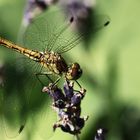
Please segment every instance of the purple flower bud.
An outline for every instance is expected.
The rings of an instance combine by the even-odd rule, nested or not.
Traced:
[[[81,113],[81,109],[80,105],[78,106],[79,105],[75,106],[71,106],[67,108],[67,112],[70,112],[71,116],[75,116],[80,117]]]
[[[76,126],[77,130],[81,130],[84,126],[85,122],[84,118],[75,117],[74,120],[74,125]]]
[[[48,6],[46,2],[44,1],[46,0],[35,0],[36,5],[39,7],[43,10],[45,10],[47,7]]]
[[[68,100],[70,100],[73,95],[73,82],[67,81],[64,83],[64,87],[63,87],[65,95]]]
[[[59,100],[54,101],[53,106],[58,108],[61,109],[65,108],[66,105],[65,104],[64,100],[59,99]]]
[[[63,94],[61,89],[59,88],[55,88],[57,89],[52,90],[51,94],[53,98],[55,101],[60,100],[60,99],[65,100],[65,98],[64,94]]]
[[[65,97],[61,89],[56,86],[55,86],[52,84],[51,83],[48,87],[44,87],[42,91],[45,92],[46,92],[51,96],[54,101],[56,101],[60,100],[65,101]]]
[[[64,132],[70,133],[71,131],[70,127],[67,123],[66,125],[61,125],[61,130]]]
[[[82,98],[81,94],[77,93],[75,93],[71,99],[71,106],[75,106],[80,105]]]

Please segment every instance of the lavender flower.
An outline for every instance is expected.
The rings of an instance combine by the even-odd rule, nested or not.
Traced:
[[[74,89],[74,83],[66,80],[63,86],[63,91],[55,85],[51,84],[47,87],[44,87],[42,91],[48,93],[52,99],[52,105],[53,107],[60,119],[53,125],[53,129],[55,132],[56,128],[61,128],[62,131],[65,132],[75,135],[77,135],[81,133],[81,129],[84,127],[85,123],[85,122],[88,118],[88,116],[83,117],[79,116],[81,115],[81,100],[84,98],[86,90],[82,88],[81,87],[80,91]]]

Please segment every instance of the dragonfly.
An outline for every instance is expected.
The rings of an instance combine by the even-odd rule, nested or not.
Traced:
[[[24,38],[24,45],[30,48],[26,48],[20,45],[18,45],[8,40],[1,37],[0,38],[0,45],[12,50],[13,50],[25,56],[29,59],[39,64],[41,69],[38,73],[34,74],[38,76],[36,77],[41,81],[38,77],[40,75],[46,75],[49,79],[51,82],[56,84],[63,75],[65,79],[70,80],[74,80],[76,81],[81,76],[82,72],[82,70],[77,62],[68,65],[66,61],[62,56],[61,54],[65,52],[66,52],[74,47],[78,44],[81,37],[71,34],[71,27],[73,23],[74,25],[75,20],[73,16],[69,16],[67,19],[62,17],[62,12],[53,12],[51,11],[44,15],[35,19],[27,29],[23,38]],[[24,130],[25,124],[27,117],[23,116],[23,119],[20,120],[18,117],[19,121],[20,122],[15,122],[16,124],[16,128],[13,127],[15,132],[9,136],[9,133],[11,133],[12,128],[9,129],[9,127],[8,123],[5,118],[10,115],[15,113],[16,115],[16,111],[20,113],[19,108],[21,108],[21,110],[29,110],[26,103],[22,105],[18,102],[13,105],[12,101],[15,100],[14,97],[10,99],[9,96],[5,97],[4,102],[5,106],[5,110],[3,111],[5,116],[3,118],[6,120],[2,121],[2,126],[4,126],[6,133],[7,136],[12,138],[15,137]],[[47,125],[48,121],[51,120],[52,116],[49,117],[48,109],[46,109],[47,111],[47,114],[44,120],[46,122],[43,124]],[[54,81],[47,75],[51,75],[54,74],[58,77],[56,81]],[[35,48],[44,48],[44,51],[32,50],[33,46]],[[42,115],[35,117],[37,119],[41,117],[39,116],[44,116],[44,114],[44,113],[42,113],[43,115]],[[46,135],[46,132],[43,131],[44,134],[41,133],[41,135]],[[36,130],[39,125],[40,124],[36,124]],[[48,138],[49,133],[48,135],[43,137]],[[40,99],[39,101],[43,102],[44,101]],[[42,108],[43,112],[45,112],[45,108],[44,111]],[[9,113],[7,110],[8,107]],[[59,26],[58,28],[58,24],[59,22]],[[14,110],[13,112],[10,110]],[[37,120],[33,121],[36,122]],[[44,95],[43,98],[45,98]],[[61,16],[61,21],[60,19]],[[30,95],[25,95],[28,96]],[[52,130],[47,130],[50,131]]]
[[[40,82],[42,83],[39,77],[41,75],[45,75],[51,82],[55,84],[63,77],[68,80],[74,80],[80,87],[80,84],[76,81],[82,76],[82,70],[80,66],[77,62],[71,63],[69,66],[62,54],[70,50],[79,44],[82,39],[82,35],[79,35],[71,30],[75,23],[75,18],[72,14],[66,17],[64,16],[62,11],[53,12],[53,11],[47,12],[41,15],[34,20],[32,22],[28,27],[23,37],[23,40],[25,47],[16,44],[4,38],[0,37],[0,45],[10,49],[19,53],[23,55],[27,58],[36,63],[40,65],[40,70],[37,72],[35,74]],[[24,115],[23,117],[21,114],[26,111],[32,110],[33,126],[35,126],[35,131],[39,130],[40,136],[45,139],[51,136],[53,134],[48,132],[51,131],[52,123],[49,128],[48,126],[51,122],[51,120],[55,115],[47,108],[48,102],[47,104],[48,99],[46,99],[45,95],[42,95],[38,92],[36,97],[36,93],[32,94],[32,96],[28,95],[29,92],[23,92],[20,88],[20,96],[26,94],[27,98],[25,103],[21,104],[19,99],[17,99],[19,95],[18,93],[14,96],[10,99],[8,94],[3,100],[5,106],[3,110],[4,114],[4,121],[2,121],[2,126],[4,126],[6,135],[9,137],[16,137],[19,134],[25,129],[25,125],[27,121],[28,116]],[[15,121],[15,125],[9,129],[9,125],[7,121],[10,113],[14,116],[14,120],[19,120]],[[41,107],[36,103],[35,107],[30,104],[28,100],[32,101],[33,100],[39,102],[44,103]],[[50,75],[55,75],[58,77],[55,81],[50,78]],[[15,117],[17,113],[16,112],[21,113],[19,118]],[[9,111],[7,114],[7,107]],[[41,51],[37,50],[41,48]],[[34,75],[29,77],[35,77]],[[32,91],[32,87],[30,84],[31,89]],[[19,111],[21,108],[22,112]],[[101,23],[99,26],[103,25]],[[31,48],[36,48],[35,50]],[[14,100],[14,105],[12,104]],[[40,111],[38,111],[41,110],[41,114]],[[32,132],[32,127],[31,130]],[[10,132],[10,136],[9,135]]]
[[[62,76],[62,74],[64,74],[66,79],[69,80],[76,80],[80,77],[82,73],[82,69],[81,69],[79,64],[77,63],[72,63],[69,67],[67,64],[65,60],[61,55],[60,53],[46,50],[44,52],[40,52],[35,50],[31,50],[15,44],[1,37],[0,38],[0,44],[8,48],[18,52],[22,54],[30,59],[39,63],[40,63],[41,66],[48,69],[49,73],[39,73],[41,74],[48,75],[53,74],[53,73],[57,75]],[[71,44],[75,46],[78,40],[78,38],[75,39],[77,40],[72,40],[72,43],[71,41],[65,46],[65,51],[67,51],[67,46],[69,50],[71,45]],[[70,21],[71,25],[74,19],[71,17]],[[64,29],[63,29],[59,31],[61,32],[59,33],[63,32]],[[56,36],[54,38],[56,39],[60,36]],[[55,44],[55,39],[54,42]]]

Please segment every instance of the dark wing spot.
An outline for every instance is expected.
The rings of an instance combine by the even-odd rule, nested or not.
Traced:
[[[110,21],[107,21],[104,25],[104,26],[108,26],[110,23]]]
[[[21,125],[19,130],[18,133],[20,134],[23,130],[25,126],[26,125]]]
[[[74,21],[74,17],[72,16],[70,19],[70,23],[72,23]]]

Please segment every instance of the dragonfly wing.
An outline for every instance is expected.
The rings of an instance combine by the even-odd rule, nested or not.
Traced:
[[[48,139],[52,137],[54,133],[53,130],[53,125],[56,121],[56,115],[54,111],[51,107],[51,100],[49,99],[47,94],[37,92],[35,96],[31,96],[35,98],[33,100],[32,98],[32,103],[41,103],[37,105],[38,104],[32,105],[31,109],[32,107],[31,117],[30,119],[33,125],[32,125],[31,129],[34,129],[34,133],[37,137],[38,136],[43,139]],[[40,97],[41,96],[43,97]]]
[[[22,72],[17,71],[15,67],[16,67],[16,65],[12,65],[8,63],[5,63],[4,83],[4,85],[2,89],[1,90],[1,107],[2,113],[1,118],[1,122],[4,132],[5,133],[7,137],[12,138],[17,137],[22,131],[26,122],[27,118],[28,109],[27,102],[27,95],[25,95],[24,90],[22,84],[23,86],[24,77],[25,77]]]
[[[53,132],[53,123],[57,122],[56,121],[56,114],[52,108],[52,101],[49,96],[50,95],[42,93],[42,87],[43,89],[42,82],[45,86],[48,85],[50,81],[49,80],[46,76],[47,75],[41,75],[41,77],[39,77],[40,81],[37,78],[35,74],[40,73],[42,73],[48,71],[44,68],[39,66],[41,65],[39,64],[35,66],[37,67],[36,68],[34,67],[31,73],[32,73],[31,75],[32,79],[30,83],[31,87],[29,101],[29,107],[30,111],[29,115],[29,119],[31,123],[30,128],[31,131],[29,132],[32,132],[36,135],[34,136],[38,136],[43,139],[48,139],[52,137],[54,133]]]
[[[26,31],[24,36],[24,40],[25,46],[39,49],[44,50],[50,51],[52,50],[59,53],[63,53],[67,51],[68,51],[76,46],[84,39],[86,39],[83,37],[88,37],[90,33],[94,34],[101,29],[108,25],[110,21],[109,17],[105,15],[91,15],[90,19],[92,20],[85,22],[84,23],[86,24],[82,24],[82,21],[81,21],[72,13],[67,14],[69,15],[65,15],[63,10],[59,10],[53,9],[54,10],[47,11],[32,21],[32,22],[28,27]],[[76,28],[81,31],[79,33],[74,30]],[[82,27],[83,30],[80,30],[78,27]]]
[[[68,51],[76,46],[85,40],[90,38],[89,34],[90,35],[95,35],[96,33],[97,32],[107,26],[110,22],[110,18],[108,16],[104,15],[93,15],[89,18],[93,20],[91,21],[87,19],[87,21],[82,23],[82,21],[77,18],[79,17],[75,18],[75,19],[72,24],[74,25],[77,30],[75,30],[75,32],[72,31],[70,26],[70,29],[60,36],[60,38],[56,41],[60,42],[57,44],[61,44],[56,48],[57,52],[61,54]]]
[[[52,108],[52,101],[49,96],[48,94],[45,94],[41,92],[43,87],[42,86],[42,82],[44,85],[48,85],[50,81],[49,80],[45,75],[41,75],[41,77],[39,77],[40,81],[39,81],[35,75],[34,74],[35,82],[31,84],[33,85],[30,87],[34,90],[32,90],[29,98],[29,107],[31,112],[30,113],[29,119],[31,123],[30,127],[31,133],[32,131],[35,136],[38,136],[43,139],[48,139],[52,137],[54,133],[53,132],[53,123],[55,123],[57,119],[56,118],[56,114]],[[40,69],[36,71],[36,72],[40,73],[44,71],[43,67],[42,69],[41,67]],[[41,81],[41,83],[40,82]]]
[[[56,120],[55,116],[50,114],[55,112],[50,108],[51,104],[51,100],[48,99],[48,95],[46,94],[41,93],[42,87],[40,83],[37,79],[35,75],[35,73],[39,72],[41,69],[35,62],[29,62],[29,64],[26,58],[26,60],[22,59],[20,59],[20,64],[18,64],[19,62],[18,60],[17,63],[13,62],[13,63],[10,61],[12,64],[5,64],[6,68],[5,75],[5,81],[3,89],[1,91],[1,115],[1,125],[6,137],[10,138],[14,138],[18,136],[19,136],[20,133],[26,133],[29,129],[31,130],[27,133],[31,133],[30,135],[37,133],[39,137],[43,136],[46,138],[50,138],[53,134],[52,127],[52,123],[49,122],[55,122]],[[48,79],[45,77],[44,79],[47,85],[47,83]],[[44,132],[47,128],[48,132]],[[45,134],[43,135],[42,132]],[[41,130],[43,130],[44,127],[44,131]]]
[[[51,51],[51,50],[56,51],[60,48],[63,48],[60,46],[64,46],[69,40],[69,39],[74,40],[71,28],[73,25],[73,16],[72,14],[66,17],[64,14],[63,10],[55,10],[48,11],[41,15],[35,19],[34,19],[32,23],[28,26],[24,36],[24,43],[26,47],[38,48],[38,49],[40,48],[44,50]]]

